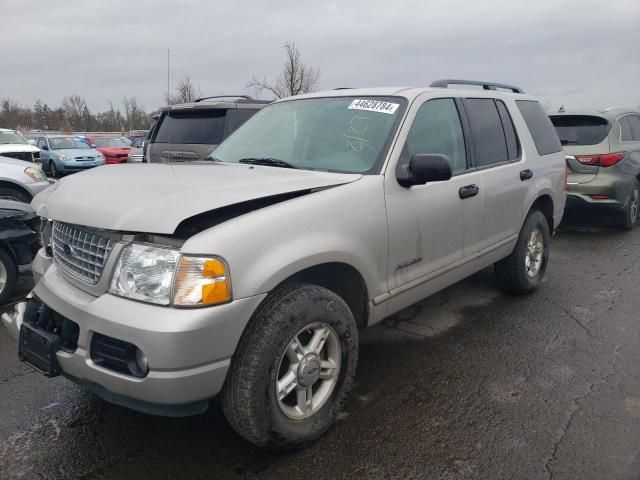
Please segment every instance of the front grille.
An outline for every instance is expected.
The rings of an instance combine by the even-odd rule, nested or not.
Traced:
[[[54,221],[52,236],[52,243],[54,260],[61,269],[73,277],[89,285],[95,285],[100,279],[106,262],[113,247],[118,239],[118,235],[85,227]]]
[[[32,162],[33,162],[33,154],[30,152],[3,152],[2,155],[8,157],[25,161]]]

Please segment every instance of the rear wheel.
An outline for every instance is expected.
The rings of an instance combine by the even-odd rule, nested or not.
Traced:
[[[223,409],[230,424],[237,432],[251,442],[259,446],[281,451],[295,450],[311,443],[328,430],[333,423],[352,385],[358,354],[358,332],[353,315],[344,301],[334,293],[324,288],[312,285],[299,284],[287,286],[275,292],[257,311],[237,347],[222,394]]]
[[[545,276],[549,257],[550,233],[547,219],[540,211],[532,210],[528,215],[520,232],[516,246],[511,255],[495,264],[495,273],[499,286],[504,290],[511,293],[520,294],[530,293],[536,289]]]
[[[637,179],[635,181],[632,190],[627,200],[625,208],[619,212],[616,221],[616,226],[621,229],[626,230],[631,230],[635,227],[640,211],[640,184]]]
[[[17,280],[17,267],[12,257],[4,250],[0,248],[0,305],[4,304],[13,293]]]
[[[10,200],[20,202],[29,203],[30,199],[25,193],[16,189],[8,187],[0,187],[0,200]]]

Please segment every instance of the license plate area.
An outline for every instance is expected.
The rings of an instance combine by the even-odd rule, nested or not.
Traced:
[[[47,331],[33,326],[27,323],[23,323],[20,330],[19,347],[19,357],[22,361],[38,371],[48,377],[54,377],[60,375],[61,369],[56,357],[56,353],[60,348],[61,339],[59,335]]]

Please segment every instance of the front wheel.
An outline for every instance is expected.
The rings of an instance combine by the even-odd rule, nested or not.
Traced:
[[[358,336],[356,324],[350,309],[340,297],[327,289],[313,285],[299,284],[284,287],[273,293],[257,311],[237,347],[222,394],[222,405],[229,423],[242,436],[254,444],[274,450],[287,451],[298,449],[314,441],[327,431],[333,423],[353,383],[358,355]]]
[[[0,305],[4,304],[13,293],[17,280],[17,267],[12,257],[4,250],[0,248]]]
[[[49,168],[52,178],[57,178],[59,174],[58,170],[54,161],[50,161],[49,164]]]
[[[632,190],[625,205],[624,209],[619,212],[616,223],[617,227],[623,230],[631,230],[635,227],[640,211],[640,183],[635,179]]]
[[[534,291],[542,281],[546,273],[549,257],[550,233],[548,222],[544,215],[540,211],[534,210],[528,214],[523,225],[513,252],[509,256],[495,264],[495,274],[500,288],[510,293],[519,294],[525,294]]]

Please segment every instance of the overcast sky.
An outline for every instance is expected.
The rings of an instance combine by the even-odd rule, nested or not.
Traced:
[[[271,78],[278,74],[284,58],[281,46],[287,41],[296,42],[306,63],[321,70],[319,87],[396,85],[423,86],[438,78],[467,78],[512,83],[543,99],[547,106],[585,109],[615,105],[640,106],[640,0],[521,0],[305,1],[264,1],[68,0],[62,2],[0,0],[0,98],[9,97],[28,107],[37,99],[56,107],[65,95],[80,94],[86,99],[92,112],[106,110],[110,99],[119,104],[123,96],[134,96],[149,111],[161,105],[167,88],[167,49],[171,49],[170,73],[172,89],[182,76],[189,75],[204,95],[250,93],[245,86],[252,76]]]

